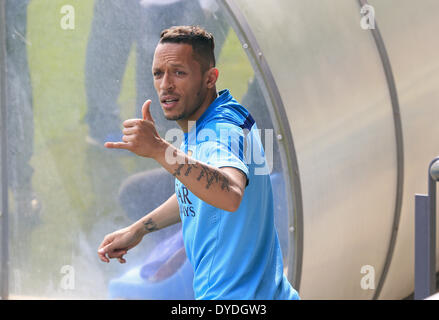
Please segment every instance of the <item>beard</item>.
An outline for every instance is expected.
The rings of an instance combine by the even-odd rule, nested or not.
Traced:
[[[166,116],[165,114],[165,119],[171,121],[177,121],[185,118],[185,113],[183,112],[182,114],[174,116]]]
[[[190,110],[184,110],[179,114],[171,116],[167,116],[165,115],[166,120],[175,121],[186,119],[192,115],[201,107],[205,97],[205,94],[202,98],[201,95],[202,90],[201,90],[196,94],[197,100],[194,108]]]

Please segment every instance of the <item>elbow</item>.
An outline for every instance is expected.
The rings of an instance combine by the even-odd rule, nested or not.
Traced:
[[[230,206],[226,209],[225,210],[232,213],[237,211],[239,208],[239,204],[234,204]]]
[[[229,196],[228,199],[227,203],[223,209],[230,212],[236,212],[239,208],[240,207],[243,196],[243,192],[240,190],[235,190],[232,195]]]

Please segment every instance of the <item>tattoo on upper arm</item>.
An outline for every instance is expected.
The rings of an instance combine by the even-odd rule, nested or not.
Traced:
[[[158,230],[157,225],[152,219],[153,218],[149,218],[145,223],[144,221],[144,224],[146,231],[151,232]]]

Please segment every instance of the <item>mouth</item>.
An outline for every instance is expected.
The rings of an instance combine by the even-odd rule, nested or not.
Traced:
[[[162,105],[164,109],[168,110],[173,108],[177,105],[179,101],[179,97],[171,96],[162,96],[160,100]]]

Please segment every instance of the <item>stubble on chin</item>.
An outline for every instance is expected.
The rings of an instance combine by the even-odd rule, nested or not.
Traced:
[[[188,114],[184,111],[180,114],[173,116],[166,116],[166,114],[165,113],[165,118],[170,121],[177,121],[186,119],[195,113],[201,106],[201,102],[197,102],[198,105],[196,106],[194,110],[191,110],[190,114]],[[197,94],[197,97],[200,97],[201,92],[200,90]]]
[[[185,114],[183,112],[182,114],[174,116],[166,116],[165,114],[165,119],[171,121],[176,121],[181,120],[185,118]]]

